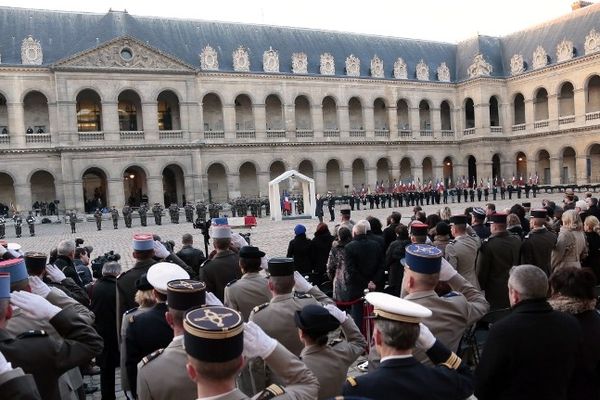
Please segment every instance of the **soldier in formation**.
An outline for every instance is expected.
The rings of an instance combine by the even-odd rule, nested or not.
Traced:
[[[111,210],[110,211],[114,229],[118,229],[118,225],[119,213],[115,206],[112,206]]]
[[[70,210],[72,211],[68,214],[71,231],[71,233],[76,233],[76,228],[77,216],[75,212],[75,210]]]
[[[97,207],[94,213],[94,217],[96,224],[98,232],[99,231],[101,230],[102,220],[102,215],[103,217],[101,210],[98,208]]]
[[[141,226],[146,227],[147,225],[147,217],[148,207],[146,202],[142,203],[138,209],[138,213],[140,218],[140,222]]]
[[[206,219],[206,211],[207,209],[205,203],[200,201],[197,201],[195,207],[198,220],[199,218],[202,222],[203,221]]]
[[[127,228],[131,228],[132,220],[132,212],[131,207],[127,204],[125,204],[122,210],[123,217],[125,225]]]
[[[186,218],[186,222],[191,223],[193,222],[194,212],[194,208],[191,203],[192,202],[187,202],[184,208]]]
[[[15,233],[17,238],[20,238],[22,233],[22,222],[23,222],[21,214],[17,211],[13,216],[13,220],[15,228]]]
[[[28,225],[31,237],[35,236],[35,218],[33,215],[32,211],[29,211],[29,213],[27,217],[26,216],[26,221]]]
[[[152,212],[154,217],[155,223],[157,225],[161,225],[162,213],[163,209],[161,205],[157,202],[156,202],[152,208]]]
[[[171,221],[171,223],[178,224],[179,222],[179,208],[176,203],[171,203],[171,204],[168,210],[169,210],[169,214]]]

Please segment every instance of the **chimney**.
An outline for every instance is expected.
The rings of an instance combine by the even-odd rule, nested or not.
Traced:
[[[593,4],[593,2],[579,0],[574,2],[571,5],[572,11],[574,11],[588,6]]]

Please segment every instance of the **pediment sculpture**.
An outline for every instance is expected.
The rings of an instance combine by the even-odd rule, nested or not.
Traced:
[[[323,75],[335,75],[335,68],[334,57],[329,53],[325,53],[320,55],[320,73]]]
[[[416,76],[417,80],[426,81],[430,80],[429,79],[429,68],[427,64],[425,63],[423,59],[422,58],[418,64],[417,63],[416,70]]]
[[[215,49],[214,49],[208,44],[202,51],[200,55],[200,62],[202,70],[218,70],[219,68],[218,55]]]
[[[451,78],[450,74],[450,70],[448,66],[443,61],[437,69],[437,76],[439,81],[444,82],[450,82]]]
[[[592,29],[586,37],[584,47],[586,56],[588,54],[590,54],[596,52],[600,50],[600,34],[594,29]]]
[[[41,65],[43,61],[43,53],[41,43],[30,35],[22,41],[21,48],[21,61],[23,65]]]
[[[511,75],[516,75],[524,72],[526,68],[526,67],[523,56],[520,54],[514,54],[511,59],[510,61]]]
[[[271,47],[263,53],[263,72],[278,73],[279,71],[279,59],[278,52]]]
[[[360,76],[360,59],[355,56],[351,54],[350,56],[346,58],[345,64],[346,68],[346,75],[349,76]]]
[[[544,67],[548,64],[548,56],[545,50],[542,46],[538,46],[534,52],[533,55],[532,63],[533,69],[538,69]]]
[[[565,39],[557,45],[556,52],[556,62],[562,62],[567,61],[573,58],[575,51],[574,47],[573,42]]]
[[[384,69],[383,62],[379,57],[375,55],[371,60],[371,66],[370,70],[371,72],[371,76],[377,78],[384,78]]]
[[[295,74],[307,74],[308,72],[308,63],[307,56],[306,54],[301,52],[302,53],[293,53],[292,56],[292,72]]]
[[[247,49],[240,45],[233,53],[233,63],[234,71],[242,72],[246,72],[250,71],[250,62],[249,55]]]
[[[469,78],[473,78],[481,76],[490,76],[493,70],[492,65],[487,62],[482,54],[479,54],[474,57],[473,62],[468,68],[467,71]]]
[[[406,64],[402,58],[399,58],[395,61],[394,66],[394,78],[399,79],[408,79],[407,66]]]

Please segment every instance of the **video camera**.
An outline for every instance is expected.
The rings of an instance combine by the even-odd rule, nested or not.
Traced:
[[[111,250],[108,252],[92,260],[91,265],[92,270],[94,278],[98,279],[102,277],[102,269],[103,265],[107,262],[118,261],[122,258],[120,255]]]

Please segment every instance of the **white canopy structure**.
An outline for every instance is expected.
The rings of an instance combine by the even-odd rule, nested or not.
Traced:
[[[283,181],[290,180],[290,182],[296,180],[300,181],[302,188],[302,193],[304,206],[302,215],[307,217],[314,218],[315,208],[315,180],[304,175],[295,170],[289,170],[269,182],[269,196],[271,220],[280,221],[282,220],[280,185]],[[295,209],[295,205],[293,205],[293,209]]]

